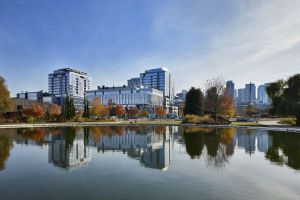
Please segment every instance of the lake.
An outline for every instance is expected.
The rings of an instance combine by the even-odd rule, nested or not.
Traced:
[[[174,200],[213,199],[244,200],[263,199],[300,199],[300,133],[294,133],[235,128],[206,128],[167,126],[101,126],[97,127],[34,128],[30,129],[0,129],[0,200],[22,199],[26,200],[43,199],[83,200],[92,199],[125,199],[135,200],[170,199]]]

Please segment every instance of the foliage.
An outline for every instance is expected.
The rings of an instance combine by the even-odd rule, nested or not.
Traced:
[[[204,98],[203,94],[199,88],[197,89],[193,87],[187,92],[184,108],[184,115],[190,115],[188,114],[197,115],[202,115],[204,110]]]
[[[75,107],[73,101],[74,100],[70,97],[68,95],[65,100],[64,110],[64,114],[63,112],[65,118],[68,120],[70,120],[74,118],[75,116]]]
[[[289,117],[291,118],[284,118],[280,119],[280,122],[278,123],[283,124],[292,125],[296,125],[296,118],[295,118]]]
[[[231,117],[235,115],[235,108],[233,100],[231,97],[225,94],[224,94],[219,97],[219,113],[222,115]]]
[[[5,169],[5,162],[8,158],[10,154],[10,151],[13,146],[13,144],[11,140],[7,135],[3,134],[1,134],[0,137],[0,171],[4,169]]]
[[[1,93],[0,98],[0,114],[7,112],[11,107],[12,105],[12,101],[10,97],[9,90],[8,90],[6,85],[5,82],[4,77],[3,79],[0,75],[0,95]]]
[[[219,110],[219,104],[218,106],[219,101],[219,97],[218,92],[216,87],[212,87],[206,90],[205,105],[205,112],[210,114],[212,115],[215,120],[216,118],[216,116]]]
[[[200,124],[214,124],[216,123],[214,119],[209,115],[200,116],[194,115],[186,115],[183,121],[183,123],[187,123]]]
[[[205,89],[206,91],[212,88],[215,88],[216,90],[216,94],[221,95],[225,93],[226,92],[225,89],[225,81],[223,77],[222,76],[218,76],[218,77],[213,78],[206,81],[205,85]]]
[[[30,108],[25,109],[23,110],[23,114],[24,114],[28,117],[27,121],[34,122],[36,118],[37,119],[40,119],[45,116],[45,109],[40,105],[36,103],[37,104],[35,104]],[[31,118],[30,120],[28,119]]]
[[[51,104],[48,108],[48,113],[50,117],[57,119],[57,118],[61,113],[61,107],[59,105],[55,104]]]
[[[133,107],[131,108],[129,108],[128,111],[128,116],[131,117],[135,117],[139,114],[139,110],[137,108]]]
[[[140,112],[140,116],[143,117],[148,117],[149,116],[149,112],[145,110],[144,110]]]
[[[295,74],[297,75],[292,76],[286,81],[280,80],[270,84],[267,88],[267,92],[270,97],[271,97],[272,101],[272,107],[270,110],[271,114],[274,114],[282,116],[295,116],[296,118],[296,125],[300,127],[300,74]]]
[[[85,97],[84,100],[84,108],[83,117],[88,118],[90,117],[89,107],[89,103],[87,99]]]
[[[166,113],[166,111],[163,107],[159,106],[154,108],[154,112],[158,117],[159,115],[159,118],[165,117]]]
[[[122,105],[116,105],[115,108],[115,112],[116,116],[119,116],[117,117],[122,118],[123,117],[125,113],[124,109]]]
[[[101,99],[99,97],[95,97],[93,101],[92,100],[91,114],[95,116],[99,116],[103,105],[102,106]]]

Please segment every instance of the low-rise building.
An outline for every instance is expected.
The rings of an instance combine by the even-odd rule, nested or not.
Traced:
[[[130,87],[126,87],[122,86],[124,87],[98,87],[98,89],[97,90],[93,90],[87,91],[85,95],[88,101],[91,102],[97,97],[99,97],[103,105],[108,105],[110,101],[114,104],[119,104],[128,107],[149,108],[149,109],[158,106],[163,106],[163,102],[164,100],[162,91],[152,88],[144,88]]]

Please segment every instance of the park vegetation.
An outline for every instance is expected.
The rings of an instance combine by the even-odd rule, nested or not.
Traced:
[[[297,74],[292,76],[286,80],[279,80],[270,84],[267,88],[267,92],[268,94],[272,100],[272,108],[270,109],[270,113],[274,115],[277,115],[285,117],[293,117],[296,119],[295,124],[296,126],[300,126],[300,74]]]
[[[188,91],[184,107],[184,113],[185,117],[182,123],[212,124],[221,124],[228,123],[228,118],[235,116],[235,111],[234,102],[232,98],[228,95],[226,90],[224,86],[225,82],[222,77],[218,77],[213,79],[208,80],[205,85],[206,90],[204,95],[200,88],[195,88],[193,87]]]

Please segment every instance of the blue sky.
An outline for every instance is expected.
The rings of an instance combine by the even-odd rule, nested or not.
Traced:
[[[187,89],[191,86],[202,87],[207,79],[222,75],[226,80],[233,79],[238,88],[251,81],[257,84],[276,80],[300,72],[300,0],[294,0],[161,0],[87,0],[83,1],[65,0],[0,0],[0,73],[6,80],[12,96],[21,91],[36,91],[42,89],[47,90],[47,75],[55,69],[69,67],[85,71],[92,77],[92,89],[99,85],[123,85],[129,77],[137,76],[146,69],[164,66],[170,69],[174,78],[176,91]]]

